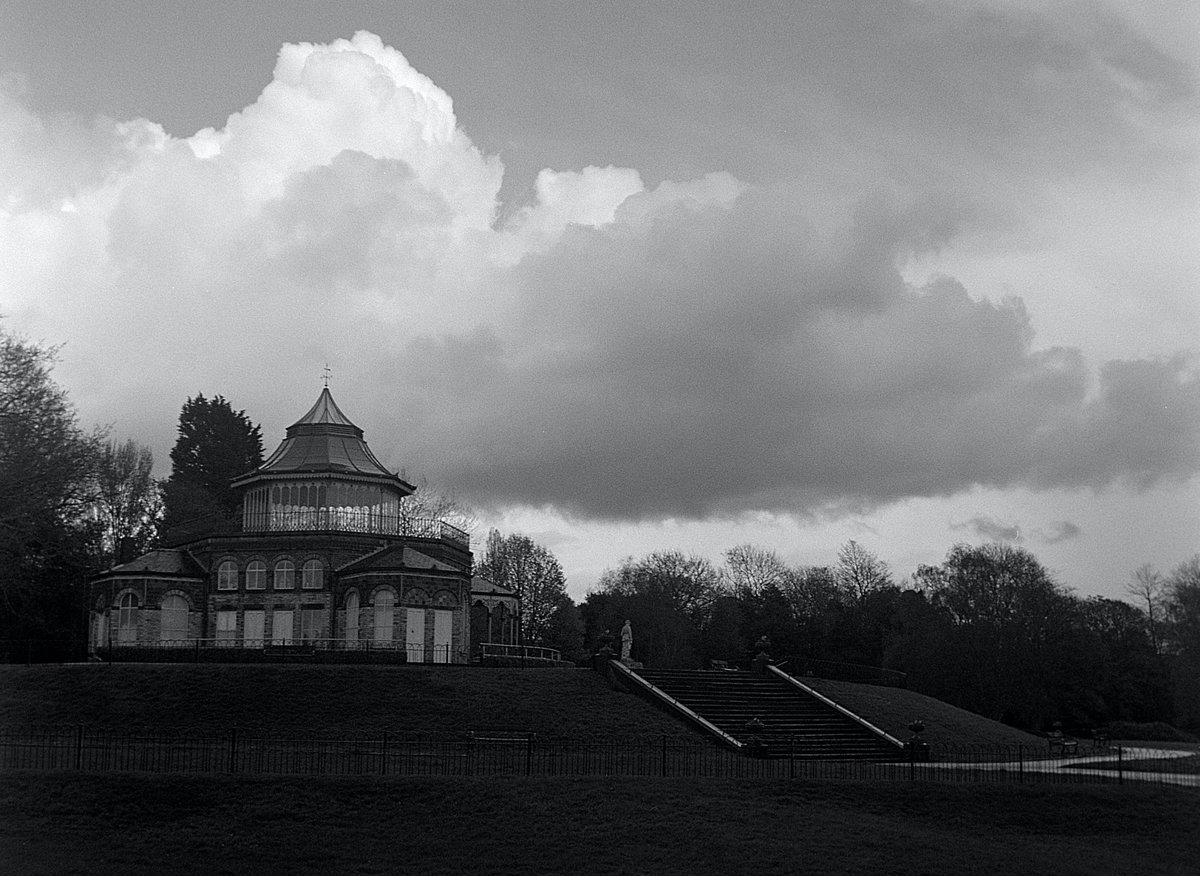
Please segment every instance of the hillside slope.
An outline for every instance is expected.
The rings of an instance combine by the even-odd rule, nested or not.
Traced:
[[[802,676],[800,681],[903,742],[912,736],[906,725],[918,717],[927,725],[922,737],[929,744],[1046,746],[1044,739],[910,690],[829,680]]]
[[[0,726],[15,727],[76,725],[112,728],[132,727],[219,730],[233,726],[287,732],[303,730],[355,732],[381,729],[424,732],[463,732],[474,729],[512,729],[575,738],[662,735],[697,737],[688,727],[634,696],[615,690],[595,672],[575,669],[489,669],[461,666],[352,666],[119,664],[115,665],[0,666]]]
[[[428,732],[463,732],[474,729],[509,729],[576,738],[667,735],[675,738],[703,739],[686,724],[635,695],[615,690],[599,675],[584,669],[530,670],[452,666],[380,666],[236,664],[93,664],[57,666],[0,666],[0,727],[85,725],[89,727],[222,730],[234,727],[289,732],[313,730],[346,733],[376,730]],[[912,691],[804,677],[804,682],[897,738],[908,739],[907,724],[917,716],[926,722],[929,743],[1043,745],[1044,740]]]

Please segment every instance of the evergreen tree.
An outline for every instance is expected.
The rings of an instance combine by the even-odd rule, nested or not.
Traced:
[[[201,394],[187,400],[181,409],[177,442],[171,452],[172,472],[164,487],[164,526],[169,527],[211,517],[234,518],[239,510],[238,494],[230,487],[231,481],[259,466],[263,460],[262,430],[250,420],[243,411],[234,411],[227,400],[219,395],[209,400]]]

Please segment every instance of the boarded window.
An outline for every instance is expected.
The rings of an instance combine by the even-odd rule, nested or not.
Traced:
[[[260,609],[247,609],[243,615],[243,642],[246,647],[255,648],[261,648],[264,641],[265,611]]]
[[[188,605],[186,600],[182,595],[173,594],[162,598],[161,609],[160,640],[163,645],[175,647],[186,646],[188,637]]]
[[[227,645],[236,641],[237,633],[237,611],[232,609],[222,609],[217,612],[216,638],[218,645]]]
[[[293,612],[289,610],[277,610],[273,612],[272,623],[272,643],[277,645],[288,644],[293,641]]]

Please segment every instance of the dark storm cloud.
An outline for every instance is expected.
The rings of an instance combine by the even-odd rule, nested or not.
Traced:
[[[760,509],[805,512],[832,507],[869,507],[906,497],[948,495],[976,486],[1097,487],[1120,481],[1144,488],[1163,478],[1186,478],[1200,467],[1195,437],[1200,420],[1200,381],[1183,360],[1108,363],[1100,370],[1098,391],[1089,395],[1091,376],[1078,350],[1038,348],[1022,303],[979,301],[948,277],[916,290],[905,286],[894,265],[932,231],[920,208],[896,216],[876,206],[860,209],[855,225],[830,243],[820,240],[793,211],[751,192],[729,209],[677,207],[638,216],[636,197],[623,208],[634,218],[599,229],[570,229],[559,245],[519,266],[516,297],[488,333],[411,346],[405,367],[414,399],[450,393],[462,402],[451,410],[425,412],[412,448],[482,501],[554,506],[584,516],[607,518],[701,517]]]

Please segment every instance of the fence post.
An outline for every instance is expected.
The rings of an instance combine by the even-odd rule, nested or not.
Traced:
[[[1123,785],[1123,749],[1118,745],[1118,781],[1119,785]]]
[[[1024,776],[1023,751],[1023,745],[1018,743],[1019,774],[1019,784],[1023,784]]]
[[[231,773],[235,772],[236,766],[237,734],[237,729],[235,725],[230,731],[229,748],[228,771]]]
[[[533,738],[534,734],[531,732],[527,734],[526,760],[525,765],[525,775],[527,776],[531,775],[531,771],[533,748]]]
[[[384,729],[382,739],[381,768],[381,775],[387,775],[388,739],[388,732]]]
[[[77,771],[81,770],[82,762],[82,753],[83,725],[78,723],[76,738],[75,765],[75,770]]]
[[[910,782],[915,781],[915,764],[916,752],[915,745],[911,744],[908,745],[909,761],[909,778]]]
[[[795,763],[794,759],[795,737],[790,735],[789,740],[789,779],[795,779]]]
[[[662,777],[667,777],[667,737],[664,733],[661,738],[661,773]]]

